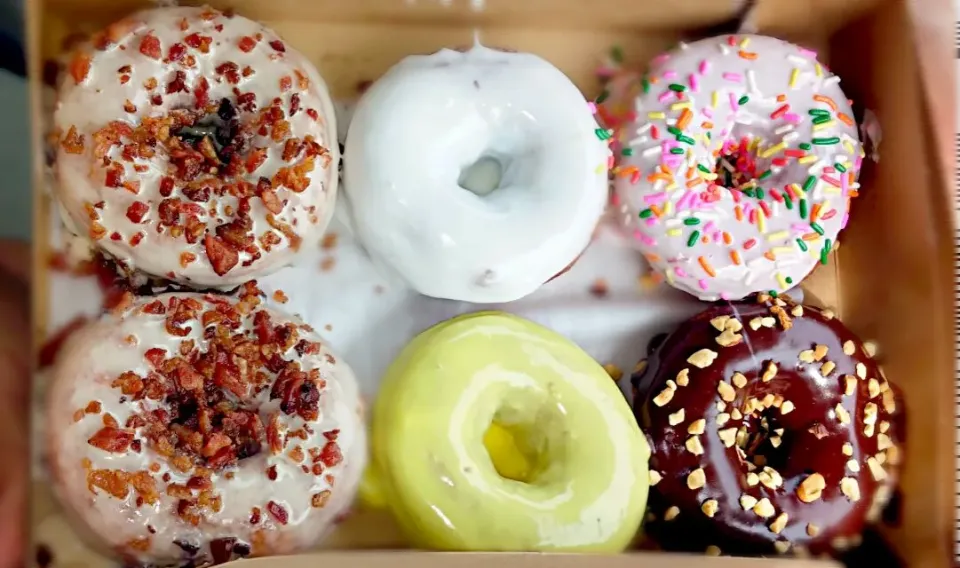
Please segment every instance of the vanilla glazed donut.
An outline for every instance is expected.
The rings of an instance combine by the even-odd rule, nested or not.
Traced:
[[[344,155],[344,190],[350,201],[355,228],[364,246],[375,259],[392,268],[417,291],[428,296],[474,302],[508,302],[530,294],[569,265],[587,246],[608,199],[608,133],[599,129],[590,106],[572,82],[556,68],[536,55],[495,50],[478,45],[463,51],[444,49],[431,55],[407,56],[370,87],[359,101],[348,132]]]
[[[829,311],[793,303],[789,298],[760,294],[755,300],[716,305],[687,320],[655,346],[633,376],[635,413],[652,446],[650,511],[655,518],[645,524],[646,532],[667,550],[703,551],[716,546],[724,554],[741,555],[840,553],[859,543],[864,529],[879,518],[896,485],[903,456],[905,410],[897,388],[887,380],[860,340]]]
[[[298,250],[319,240],[332,214],[337,189],[339,152],[333,106],[324,83],[307,59],[284,43],[274,32],[251,20],[205,8],[180,7],[145,10],[112,25],[74,52],[61,85],[55,123],[60,140],[55,164],[59,182],[56,194],[68,229],[91,240],[130,274],[144,274],[199,288],[229,288],[289,265]]]
[[[818,62],[814,52],[774,38],[754,35],[730,35],[693,42],[655,59],[645,77],[613,81],[601,113],[614,128],[620,149],[615,170],[615,200],[625,226],[650,263],[670,284],[703,300],[738,299],[756,292],[781,293],[798,284],[820,262],[825,262],[847,220],[850,199],[857,194],[863,152],[850,104],[839,85],[839,79]]]
[[[260,305],[260,292],[253,284],[245,284],[238,298],[177,292],[137,299],[70,337],[53,368],[44,421],[47,438],[46,459],[55,493],[73,522],[90,541],[132,563],[156,565],[221,562],[236,556],[294,553],[316,544],[351,503],[365,464],[366,441],[356,380],[350,368],[327,348],[313,330],[301,321]]]
[[[619,552],[629,545],[641,523],[647,499],[649,447],[618,387],[601,366],[572,342],[530,321],[502,312],[481,312],[457,317],[429,328],[408,344],[386,372],[372,417],[370,485],[378,488],[382,499],[415,546],[439,550]]]

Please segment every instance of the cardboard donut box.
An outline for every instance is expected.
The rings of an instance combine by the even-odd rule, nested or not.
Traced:
[[[889,550],[854,565],[896,565],[895,557],[912,568],[953,566],[955,478],[952,305],[951,262],[955,203],[951,174],[955,89],[952,36],[953,8],[949,0],[757,0],[752,19],[758,31],[814,47],[837,74],[859,113],[872,109],[882,126],[881,160],[864,168],[861,191],[833,259],[802,283],[809,299],[834,309],[852,330],[880,346],[879,359],[888,378],[904,390],[908,421],[905,464],[899,494],[879,530]],[[208,4],[265,22],[315,62],[336,98],[356,97],[358,84],[375,79],[404,56],[469,43],[478,28],[485,43],[538,53],[570,76],[589,98],[598,95],[597,62],[614,46],[621,48],[627,65],[639,65],[678,40],[694,38],[736,16],[741,3],[733,0],[676,0],[669,2],[633,0],[211,0]],[[317,552],[294,557],[242,560],[245,566],[431,567],[470,568],[495,564],[507,568],[563,568],[572,566],[674,568],[701,566],[829,566],[829,560],[713,558],[636,551],[614,556],[590,556],[490,553],[431,553],[410,551],[386,514],[361,510],[352,515]],[[92,32],[135,10],[156,5],[146,0],[26,0],[34,125],[41,125],[42,62],[57,56],[69,34]],[[46,330],[50,203],[42,188],[40,126],[34,127],[36,186],[34,331],[37,345],[53,330]],[[32,498],[33,541],[56,546],[72,539],[45,487],[38,483]],[[61,545],[52,565],[78,567],[113,565],[78,545]]]

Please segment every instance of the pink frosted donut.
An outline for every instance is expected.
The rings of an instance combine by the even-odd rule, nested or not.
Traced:
[[[856,195],[863,152],[850,104],[839,85],[839,79],[818,62],[813,52],[775,38],[753,35],[724,36],[686,44],[654,60],[646,76],[615,82],[600,112],[616,129],[619,148],[614,192],[624,226],[652,265],[672,285],[704,300],[738,299],[757,292],[781,293],[795,286],[820,262],[825,263],[847,218],[850,199]]]
[[[69,516],[88,539],[131,563],[156,564],[222,562],[236,556],[294,553],[316,544],[352,501],[365,463],[365,438],[357,384],[351,369],[327,349],[311,328],[299,320],[260,306],[260,291],[250,284],[243,286],[239,299],[199,294],[177,293],[137,299],[71,336],[54,365],[46,410],[47,460],[56,493]]]
[[[57,154],[58,197],[68,229],[90,239],[129,273],[134,271],[200,288],[229,287],[268,274],[290,263],[303,242],[318,242],[328,222],[335,202],[339,154],[333,106],[324,83],[308,60],[263,26],[250,20],[205,8],[147,9],[112,25],[74,53],[60,87],[55,122],[60,141]]]

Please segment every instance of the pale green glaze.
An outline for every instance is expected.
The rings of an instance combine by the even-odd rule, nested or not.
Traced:
[[[374,409],[371,474],[391,511],[415,546],[445,550],[486,550],[619,552],[629,544],[641,524],[647,497],[649,447],[619,389],[599,364],[569,340],[536,324],[505,313],[485,312],[465,315],[434,326],[413,340],[387,371]],[[499,477],[481,440],[495,416],[500,424],[517,425],[527,434],[526,443],[542,449],[541,469],[528,484]]]

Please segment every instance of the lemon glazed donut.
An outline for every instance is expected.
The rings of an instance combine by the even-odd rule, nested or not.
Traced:
[[[316,544],[352,500],[366,461],[365,435],[356,380],[350,368],[326,348],[314,331],[300,320],[260,306],[260,290],[247,283],[238,299],[198,294],[175,293],[137,299],[72,336],[57,359],[46,410],[47,460],[55,491],[68,514],[88,539],[131,563],[159,565],[223,562],[237,556],[293,553]]]
[[[602,367],[570,341],[534,323],[505,313],[484,312],[457,317],[423,332],[405,348],[386,373],[373,413],[371,474],[400,526],[417,547],[446,550],[617,552],[629,545],[640,524],[647,499],[649,447],[622,393]]]
[[[59,184],[56,192],[68,229],[91,240],[125,270],[201,288],[232,287],[282,268],[293,260],[302,243],[319,241],[332,213],[337,189],[339,152],[333,108],[325,84],[307,59],[284,43],[274,32],[251,20],[205,8],[148,9],[112,25],[74,53],[59,91],[55,122],[60,138],[56,166]]]
[[[820,262],[825,262],[847,220],[850,201],[857,193],[863,153],[850,105],[839,85],[839,79],[818,62],[814,52],[771,37],[743,35],[716,37],[685,45],[654,60],[646,77],[632,81],[615,81],[602,115],[613,118],[620,148],[614,194],[624,223],[651,264],[672,285],[704,300],[739,299],[756,292],[781,293],[798,284]]]
[[[608,198],[608,163],[610,156],[606,131],[599,129],[589,104],[568,77],[540,57],[527,53],[511,53],[476,45],[465,51],[445,49],[433,54],[406,57],[375,82],[359,102],[349,128],[344,155],[344,190],[349,199],[355,227],[369,254],[394,270],[420,293],[434,297],[476,302],[510,302],[533,292],[575,260],[587,246]]]

